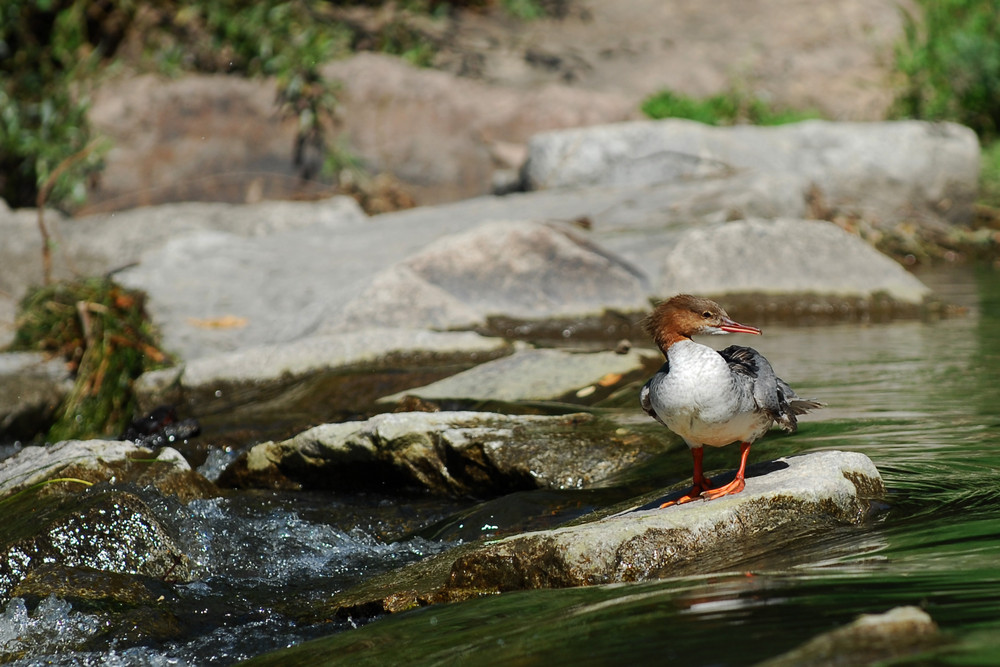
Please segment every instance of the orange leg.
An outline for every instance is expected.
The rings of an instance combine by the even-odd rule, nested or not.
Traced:
[[[702,497],[706,500],[712,500],[726,495],[738,493],[744,489],[745,485],[745,470],[750,449],[750,443],[740,442],[741,456],[741,460],[739,468],[734,479],[729,483],[713,490],[707,490],[702,493]]]
[[[707,492],[710,488],[708,479],[704,477],[702,464],[703,456],[703,447],[691,448],[693,463],[693,487],[684,495],[675,500],[664,503],[660,506],[661,509],[667,507],[678,504],[682,504],[703,498],[702,493]]]

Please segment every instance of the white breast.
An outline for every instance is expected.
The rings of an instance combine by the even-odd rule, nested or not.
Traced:
[[[771,423],[770,418],[758,411],[753,399],[736,380],[724,359],[713,349],[686,339],[668,347],[669,373],[657,373],[650,383],[650,403],[660,419],[691,446],[723,446],[738,441],[753,441],[765,432]]]

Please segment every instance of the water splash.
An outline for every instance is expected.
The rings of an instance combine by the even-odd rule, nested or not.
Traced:
[[[347,530],[303,519],[298,512],[266,503],[250,504],[223,498],[190,502],[187,508],[189,516],[182,533],[188,544],[188,551],[205,570],[207,579],[220,578],[280,586],[299,578],[341,578],[345,584],[367,573],[376,565],[388,569],[441,550],[448,545],[419,538],[401,542],[384,542],[358,527]]]
[[[103,621],[97,616],[72,611],[72,604],[50,595],[39,603],[33,613],[29,613],[25,601],[21,598],[11,598],[0,618],[0,654],[27,654],[34,655],[72,650],[100,632],[104,626]]]

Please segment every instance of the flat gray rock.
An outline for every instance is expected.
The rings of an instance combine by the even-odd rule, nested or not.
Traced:
[[[312,428],[288,440],[258,444],[226,470],[222,477],[232,485],[265,487],[290,484],[339,490],[390,490],[394,492],[417,489],[439,495],[488,497],[525,489],[577,489],[597,486],[666,447],[649,438],[629,437],[630,430],[584,413],[559,416],[513,415],[461,411],[453,412],[405,412],[378,415],[366,421],[326,424]]]
[[[780,545],[782,530],[790,537],[823,521],[852,524],[869,514],[871,500],[881,497],[885,491],[882,479],[870,459],[861,453],[828,451],[778,459],[768,465],[769,473],[748,477],[743,492],[707,502],[694,502],[662,509],[639,509],[590,523],[510,537],[484,546],[454,562],[448,584],[453,587],[503,590],[600,584],[729,569],[744,556],[755,540],[769,539]]]
[[[882,222],[894,222],[917,215],[923,218],[969,222],[977,191],[979,156],[978,140],[972,130],[956,124],[913,121],[862,123],[811,121],[773,127],[744,126],[714,127],[678,118],[658,121],[640,121],[540,133],[532,138],[523,175],[532,189],[630,184],[634,185],[719,177],[731,172],[747,170],[798,175],[814,186],[826,206],[861,213]]]
[[[429,385],[410,389],[383,398],[381,402],[393,402],[410,395],[430,400],[457,399],[468,401],[550,401],[589,397],[604,388],[610,388],[654,370],[663,361],[658,355],[654,357],[637,350],[622,354],[609,351],[597,352],[575,352],[559,349],[530,349],[518,351],[507,357],[482,364]]]
[[[693,293],[710,297],[742,294],[783,295],[807,294],[854,298],[868,298],[880,293],[902,303],[919,304],[932,292],[901,266],[860,239],[829,222],[787,219],[767,220],[758,219],[732,222],[689,230],[681,235],[663,257],[657,292],[663,299],[679,293]]]
[[[871,502],[885,496],[882,478],[869,458],[857,452],[824,451],[783,458],[749,467],[745,491],[708,502],[693,502],[658,510],[660,500],[605,518],[554,529],[520,534],[490,542],[465,545],[394,573],[389,573],[333,598],[329,612],[345,615],[372,615],[490,593],[537,588],[552,588],[627,582],[734,570],[765,555],[784,552],[832,525],[858,524],[871,514]]]
[[[607,337],[608,318],[633,319],[651,300],[671,295],[674,266],[663,262],[686,232],[704,225],[759,216],[770,219],[800,219],[817,210],[870,212],[873,222],[906,220],[953,219],[972,201],[964,190],[978,166],[978,145],[962,129],[946,124],[907,123],[869,124],[806,123],[786,128],[708,128],[696,123],[673,121],[660,123],[631,123],[539,135],[529,168],[558,176],[557,189],[470,200],[365,218],[352,200],[336,198],[318,202],[262,202],[256,205],[174,204],[72,220],[48,214],[56,246],[57,276],[103,273],[126,266],[114,275],[123,284],[149,293],[148,310],[161,329],[165,348],[185,361],[261,346],[289,343],[318,335],[377,327],[488,331],[511,337],[547,338],[520,325],[556,327],[575,321],[580,331]],[[801,227],[757,250],[768,257],[738,279],[756,281],[767,294],[797,288],[798,283],[828,287],[825,270],[870,278],[888,266],[881,255]],[[0,265],[17,268],[0,274],[0,318],[12,319],[14,301],[40,279],[40,241],[33,213],[0,210]],[[700,293],[728,275],[725,266],[715,265],[687,289]],[[912,296],[921,289],[896,270],[887,289]],[[603,160],[583,169],[574,160],[597,156],[626,170],[605,174]],[[826,268],[801,263],[802,249],[826,257]],[[741,248],[705,246],[698,252],[726,254]],[[815,291],[796,292],[804,300]]]
[[[133,386],[143,411],[164,403],[185,404],[193,414],[233,407],[274,395],[277,391],[323,374],[341,374],[356,378],[358,384],[364,384],[367,373],[383,370],[450,368],[450,372],[512,353],[511,345],[501,339],[485,337],[471,332],[437,332],[403,329],[367,329],[349,333],[315,336],[284,344],[258,346],[230,353],[195,359],[175,367],[144,373]],[[406,382],[405,374],[399,372],[399,382]],[[351,383],[347,381],[345,391],[351,392]]]
[[[356,228],[368,220],[355,201],[347,196],[307,202],[269,201],[248,205],[196,202],[169,204],[72,219],[50,210],[44,216],[52,241],[53,279],[66,280],[106,274],[135,264],[148,254],[169,248],[162,271],[152,270],[156,263],[151,261],[133,281],[151,293],[150,313],[167,332],[167,346],[187,356],[200,346],[223,347],[250,324],[236,329],[207,329],[191,323],[191,319],[217,319],[233,312],[226,290],[236,288],[219,274],[240,266],[237,262],[251,259],[227,249],[240,247],[250,239],[277,236],[313,226],[313,234],[323,234],[317,230]],[[17,302],[30,287],[43,284],[40,232],[36,210],[11,211],[0,205],[0,266],[6,267],[0,274],[0,324],[13,325]],[[248,271],[247,276],[237,276],[247,290],[258,289],[274,277]],[[183,340],[173,344],[174,327],[194,329],[200,340],[184,350]],[[268,256],[264,245],[249,266],[261,271],[261,257]],[[0,326],[0,344],[9,343],[8,326]],[[171,307],[175,300],[186,302],[188,309],[177,313]],[[126,282],[121,272],[114,275]]]

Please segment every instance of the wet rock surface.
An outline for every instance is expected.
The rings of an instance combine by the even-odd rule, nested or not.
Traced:
[[[604,584],[736,569],[763,554],[779,552],[799,540],[838,524],[857,524],[871,515],[872,502],[884,497],[885,487],[872,461],[860,453],[828,451],[779,459],[749,467],[745,491],[708,502],[697,502],[661,509],[657,506],[679,492],[595,521],[583,519],[564,527],[516,535],[484,544],[464,546],[397,573],[376,579],[332,599],[334,613],[361,615],[400,611],[417,606],[465,598],[491,592]],[[713,486],[728,481],[724,475],[713,479]]]
[[[172,529],[163,523],[144,497],[135,491],[103,487],[80,491],[68,497],[41,497],[34,493],[6,500],[4,510],[9,520],[4,531],[2,549],[4,558],[0,559],[0,595],[7,599],[28,575],[43,565],[85,569],[173,581],[191,580],[198,567],[187,555]],[[57,587],[45,591],[36,586],[39,595],[63,590]]]
[[[88,567],[55,564],[40,566],[30,571],[10,592],[10,596],[23,605],[25,618],[29,606],[33,608],[37,617],[48,613],[64,617],[61,639],[65,647],[82,651],[113,637],[122,648],[141,644],[150,640],[165,641],[175,639],[182,635],[186,625],[171,608],[177,603],[177,596],[169,583],[154,577],[116,572]],[[30,643],[30,632],[24,632],[18,639]]]
[[[28,446],[0,462],[0,495],[7,496],[40,484],[44,493],[62,495],[74,495],[80,491],[80,482],[92,484],[110,481],[154,486],[167,495],[176,495],[186,500],[216,495],[217,491],[213,484],[193,470],[177,450],[166,446],[156,451],[137,446],[133,442],[112,440],[71,440],[43,446]],[[68,479],[73,480],[46,484],[49,480]]]
[[[474,412],[404,412],[379,415],[365,421],[319,425],[290,439],[256,445],[225,471],[219,483],[245,487],[298,486],[346,491],[373,490],[394,493],[428,492],[437,495],[488,497],[528,489],[581,489],[609,483],[615,476],[665,450],[668,445],[584,412],[560,416],[508,415]]]
[[[778,657],[759,663],[758,667],[816,666],[836,664],[873,664],[877,662],[897,659],[920,652],[942,641],[937,625],[927,613],[918,607],[908,606],[894,608],[882,614],[864,614],[852,623],[814,638],[802,646]]]

